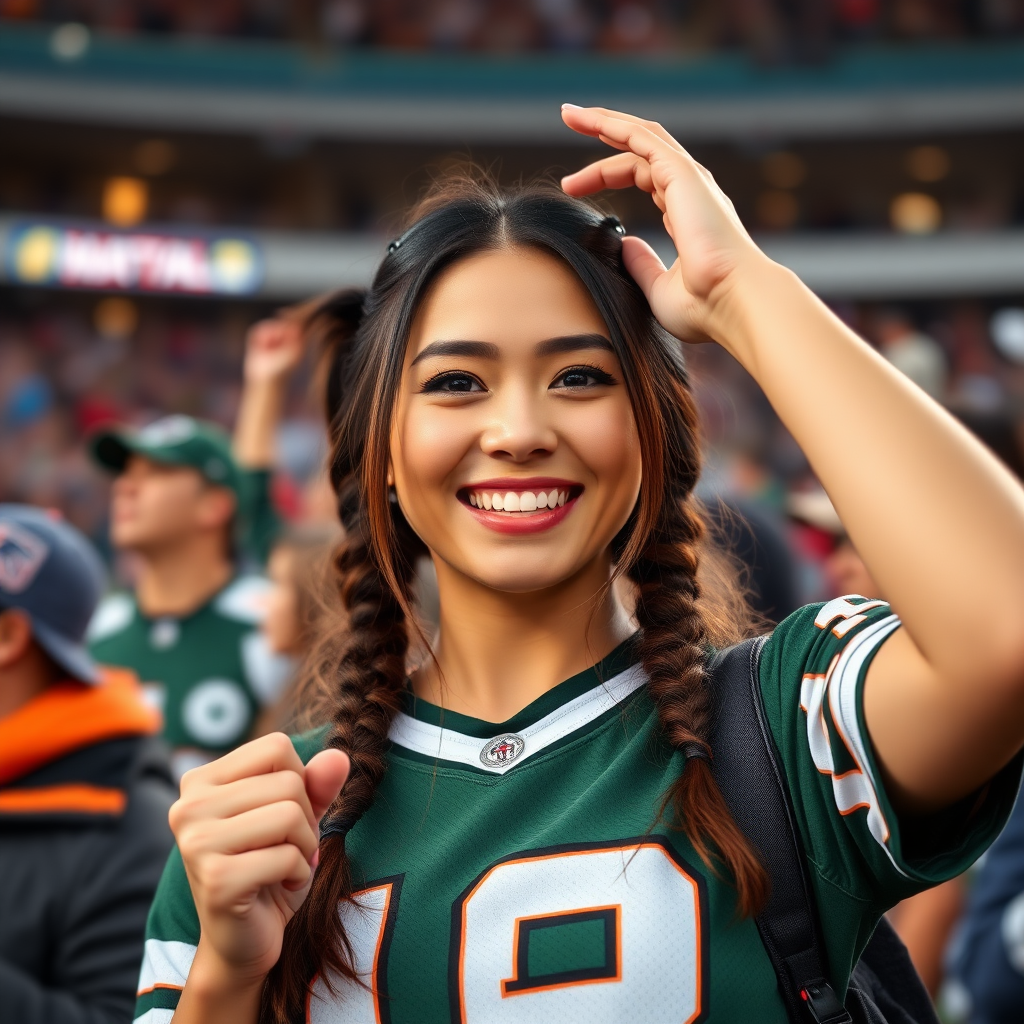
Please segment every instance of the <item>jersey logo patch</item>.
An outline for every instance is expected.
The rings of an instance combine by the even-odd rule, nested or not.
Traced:
[[[504,734],[487,742],[480,753],[480,760],[486,766],[502,766],[512,763],[522,754],[525,747],[525,740],[517,734]]]
[[[12,523],[0,524],[0,588],[10,594],[19,594],[29,587],[45,561],[49,551],[45,542],[32,533]]]

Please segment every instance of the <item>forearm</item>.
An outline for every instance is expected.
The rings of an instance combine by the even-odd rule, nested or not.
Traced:
[[[242,392],[233,439],[233,450],[235,458],[239,465],[248,469],[272,468],[275,460],[275,432],[282,417],[285,401],[285,383],[277,380],[246,381]]]
[[[1024,578],[1024,493],[1001,464],[942,409],[908,381],[846,327],[790,272],[766,260],[754,263],[722,302],[715,335],[754,376],[822,481],[865,563],[901,616],[913,640],[931,666],[948,678],[975,679],[988,668],[998,674],[1020,664]]]
[[[201,941],[172,1020],[174,1024],[222,1024],[225,1020],[235,1024],[257,1024],[265,977],[237,977]]]

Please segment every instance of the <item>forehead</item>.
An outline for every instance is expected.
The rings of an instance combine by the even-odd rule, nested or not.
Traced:
[[[553,255],[534,249],[504,249],[473,255],[449,267],[429,288],[420,306],[411,331],[408,358],[414,358],[422,348],[436,340],[480,340],[500,344],[531,343],[548,338],[589,333],[608,335],[607,327],[585,287],[568,265]]]
[[[194,467],[162,462],[143,455],[132,453],[125,465],[125,472],[132,472],[136,474],[158,476],[168,479],[175,478],[202,481],[202,474]]]

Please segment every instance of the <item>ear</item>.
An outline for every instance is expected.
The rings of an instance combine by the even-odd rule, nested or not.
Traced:
[[[389,488],[395,486],[395,477],[392,463],[389,459],[387,470],[387,485]]]
[[[206,488],[200,508],[200,525],[208,528],[215,529],[227,526],[231,521],[237,510],[237,500],[235,494],[226,487],[211,486]]]
[[[31,621],[27,614],[17,609],[8,609],[0,614],[0,669],[12,667],[23,659],[33,643]]]

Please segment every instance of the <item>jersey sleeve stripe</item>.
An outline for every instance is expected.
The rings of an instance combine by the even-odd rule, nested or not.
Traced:
[[[897,615],[889,615],[857,634],[840,655],[828,687],[828,705],[833,724],[857,766],[857,770],[837,779],[833,775],[833,786],[838,798],[840,789],[848,790],[844,794],[848,815],[859,805],[867,808],[867,821],[869,832],[896,868],[902,873],[888,845],[890,831],[878,795],[878,781],[873,776],[858,712],[861,701],[861,677],[865,666],[880,646],[901,625]]]
[[[852,638],[831,665],[826,676],[808,674],[802,679],[800,705],[807,713],[807,740],[812,759],[819,772],[830,776],[835,804],[840,814],[845,817],[859,810],[866,810],[869,833],[898,871],[905,876],[888,846],[890,831],[878,794],[878,781],[873,776],[865,738],[862,733],[859,709],[861,702],[861,677],[866,664],[884,641],[901,625],[897,615],[888,615],[870,625]],[[855,768],[836,773],[836,753],[831,745],[835,742],[842,742],[846,757],[854,762]]]
[[[184,987],[197,949],[195,945],[179,941],[164,941],[153,939],[146,939],[138,987],[137,996],[141,997],[157,988],[172,989],[180,989]]]

